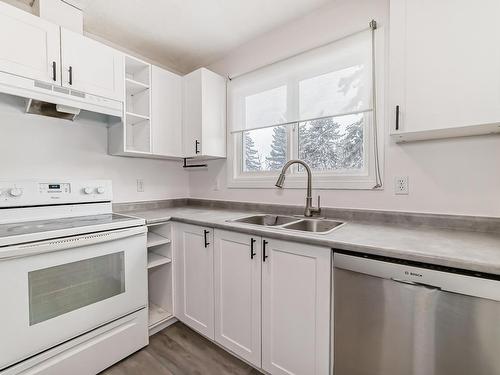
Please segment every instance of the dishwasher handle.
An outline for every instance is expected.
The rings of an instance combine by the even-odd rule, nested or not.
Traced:
[[[395,282],[419,287],[423,287],[427,289],[436,290],[442,290],[442,288],[441,287],[425,283],[418,282],[414,281],[396,278],[392,277],[391,280]]]

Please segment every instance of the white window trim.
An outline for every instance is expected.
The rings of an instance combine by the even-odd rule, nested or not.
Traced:
[[[376,187],[376,172],[374,152],[374,141],[371,116],[367,116],[368,120],[367,132],[365,137],[365,151],[368,155],[368,171],[360,175],[343,175],[337,172],[313,172],[313,188],[323,190],[383,190],[384,186]],[[268,189],[274,187],[280,171],[266,172],[242,172],[242,132],[234,133],[228,132],[227,136],[228,154],[228,162],[226,163],[227,187],[233,189]],[[378,28],[376,35],[376,63],[377,87],[375,87],[377,98],[376,108],[377,120],[378,149],[380,176],[382,181],[384,180],[385,110],[385,101],[386,88],[388,83],[385,72],[386,66],[385,62],[387,52],[385,47],[386,43],[384,29]],[[307,176],[303,173],[288,173],[285,184],[285,188],[302,189],[306,186]],[[289,139],[289,153],[294,139]]]

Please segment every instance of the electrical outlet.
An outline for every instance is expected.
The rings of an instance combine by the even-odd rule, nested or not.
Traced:
[[[144,192],[144,181],[141,179],[137,179],[137,192]]]
[[[408,195],[409,193],[409,178],[410,177],[406,176],[395,177],[395,194],[398,195]]]

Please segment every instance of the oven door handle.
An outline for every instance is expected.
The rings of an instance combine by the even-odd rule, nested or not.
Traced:
[[[0,249],[0,261],[8,259],[18,258],[59,251],[85,246],[123,239],[134,236],[141,235],[146,236],[147,226],[140,226],[129,228],[102,232],[92,233],[49,240],[35,242],[9,246]]]

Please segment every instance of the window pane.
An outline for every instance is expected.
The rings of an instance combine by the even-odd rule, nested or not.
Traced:
[[[286,86],[282,86],[245,97],[245,128],[249,129],[257,127],[279,124],[286,122],[287,100],[287,90]]]
[[[269,171],[280,170],[287,161],[287,148],[288,143],[286,126],[278,126],[274,127],[243,132],[243,172]]]
[[[306,79],[301,81],[299,85],[299,95],[300,119],[308,119],[339,114],[368,108],[369,103],[367,103],[369,99],[366,94],[370,91],[363,87],[367,80],[363,78],[366,74],[364,65],[357,65],[351,67]]]
[[[305,161],[312,169],[320,171],[335,170],[359,170],[364,168],[364,115],[362,114],[353,115],[338,117],[332,117],[299,123],[299,158]]]

